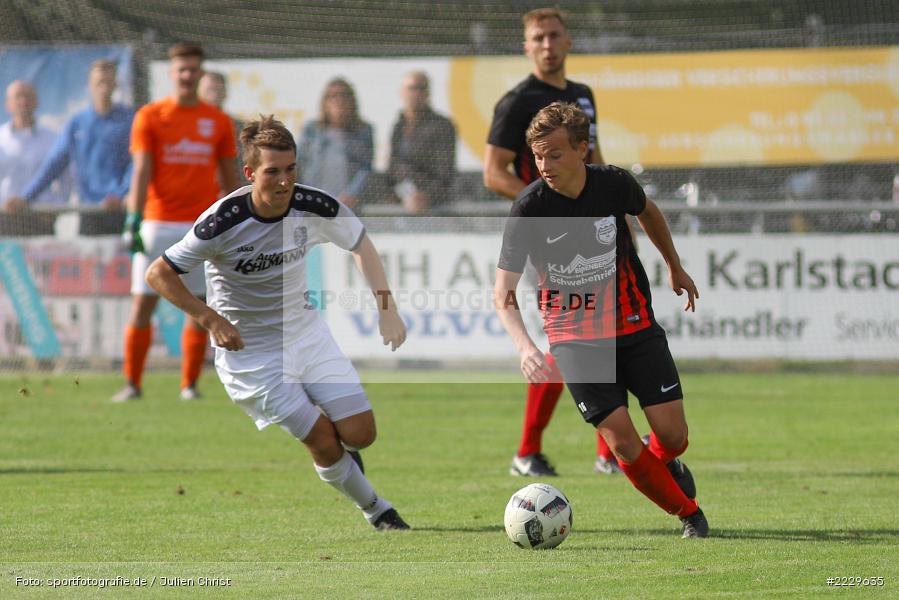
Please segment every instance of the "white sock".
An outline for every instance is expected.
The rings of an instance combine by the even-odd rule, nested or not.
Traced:
[[[341,458],[335,463],[329,467],[322,467],[316,464],[315,469],[321,479],[342,493],[359,507],[368,521],[373,522],[386,511],[393,507],[390,503],[376,494],[368,480],[348,453],[344,452]]]

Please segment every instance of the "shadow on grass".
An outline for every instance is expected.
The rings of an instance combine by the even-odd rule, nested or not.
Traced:
[[[899,478],[899,472],[895,471],[869,471],[865,472],[837,472],[829,474],[836,477],[857,478]]]
[[[899,530],[891,529],[831,530],[793,530],[789,529],[779,530],[743,530],[713,529],[712,535],[719,538],[732,539],[759,539],[787,541],[820,542],[840,542],[873,543],[888,541],[896,542],[899,538]]]
[[[413,527],[414,531],[433,532],[454,532],[467,533],[504,532],[504,528],[501,526],[492,525],[486,526],[472,526],[468,527],[464,526],[446,527],[437,526],[425,527]]]
[[[222,472],[226,469],[214,468],[161,468],[157,467],[144,469],[140,468],[100,467],[65,467],[35,466],[33,467],[22,467],[0,468],[0,476],[9,475],[42,475],[65,474],[88,474],[92,473],[125,474],[172,473],[178,473],[188,475],[198,473]]]
[[[771,540],[795,542],[834,542],[877,543],[888,541],[894,542],[899,541],[899,530],[895,529],[824,530],[768,529],[730,529],[716,528],[713,524],[709,538],[741,540]],[[648,530],[619,529],[615,530],[595,530],[596,533],[610,533],[626,535],[638,535],[642,534],[668,536],[672,533],[673,529],[654,529]]]
[[[413,531],[438,532],[481,533],[505,533],[504,527],[496,525],[484,526],[461,526],[445,527],[441,526],[413,527]],[[611,531],[604,529],[588,529],[575,527],[576,533],[595,534],[606,534]],[[673,531],[677,532],[677,528],[664,531],[669,534]],[[626,533],[632,534],[641,532],[631,530]],[[657,530],[661,533],[663,530]]]
[[[24,467],[0,469],[0,476],[5,475],[20,475],[43,474],[67,474],[90,473],[122,473],[127,471],[120,468],[104,468],[82,467],[55,467],[37,466],[35,467]]]

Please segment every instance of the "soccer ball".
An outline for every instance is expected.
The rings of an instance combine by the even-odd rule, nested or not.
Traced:
[[[511,541],[523,549],[547,549],[556,547],[564,541],[570,532],[572,524],[572,512],[570,503],[564,494],[550,484],[535,483],[522,488],[513,495],[505,509],[504,520],[506,532]]]

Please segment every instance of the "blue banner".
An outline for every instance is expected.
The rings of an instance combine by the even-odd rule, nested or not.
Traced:
[[[36,358],[47,359],[60,356],[61,350],[57,337],[33,280],[28,270],[21,247],[16,242],[0,241],[0,278],[12,303],[25,339]]]
[[[155,314],[157,325],[167,349],[169,356],[176,357],[181,356],[181,335],[185,319],[184,313],[173,305],[160,297]]]
[[[87,106],[89,102],[88,77],[90,66],[96,59],[108,59],[118,64],[117,79],[118,86],[114,99],[129,106],[133,106],[133,50],[127,46],[98,45],[94,46],[0,46],[0,90],[5,94],[6,87],[13,81],[19,79],[26,80],[35,87],[39,101],[37,113],[39,123],[57,132],[71,115]],[[10,117],[4,106],[0,106],[0,123],[8,121]]]

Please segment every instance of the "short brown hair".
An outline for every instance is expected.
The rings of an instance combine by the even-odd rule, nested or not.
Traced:
[[[272,115],[264,116],[260,114],[260,119],[249,122],[240,133],[240,142],[243,149],[242,158],[245,164],[253,168],[259,165],[260,148],[267,148],[277,150],[291,150],[296,153],[296,143],[290,131]]]
[[[198,57],[201,61],[205,59],[205,53],[201,45],[191,42],[180,42],[170,46],[167,53],[170,60],[179,57]]]
[[[91,65],[89,71],[91,72],[95,71],[99,71],[103,73],[109,73],[115,76],[117,69],[117,64],[109,59],[96,59]]]
[[[524,28],[527,28],[530,24],[539,22],[545,19],[554,18],[558,20],[563,27],[567,29],[567,25],[566,21],[568,14],[560,9],[555,7],[548,7],[546,8],[540,8],[529,11],[522,16],[522,21]]]
[[[529,147],[539,140],[549,135],[556,130],[563,127],[567,130],[570,144],[574,148],[581,142],[585,141],[589,142],[590,120],[586,113],[575,104],[562,102],[554,102],[539,111],[532,120],[526,132],[526,142]]]

